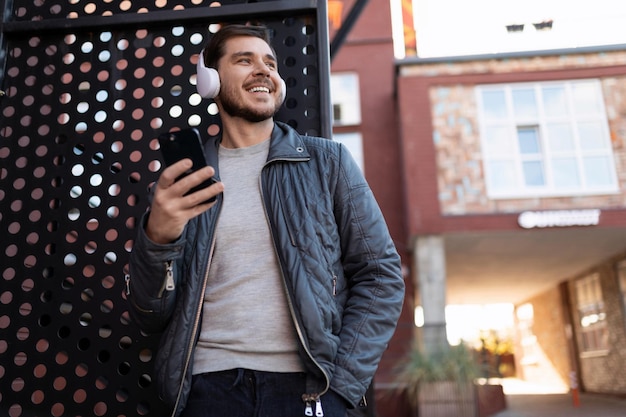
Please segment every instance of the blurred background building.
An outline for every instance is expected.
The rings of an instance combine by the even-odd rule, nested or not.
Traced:
[[[497,1],[370,0],[331,65],[333,82],[344,82],[345,90],[332,88],[333,106],[336,110],[335,138],[355,140],[355,154],[362,155],[364,170],[382,206],[404,259],[409,287],[405,314],[377,378],[380,391],[391,380],[393,364],[412,341],[435,346],[445,338],[454,345],[463,341],[492,353],[490,376],[514,376],[567,391],[573,377],[581,390],[626,395],[626,239],[626,35],[617,29],[626,22],[626,6],[618,1],[602,0],[591,6],[585,2],[537,1],[515,4]]]

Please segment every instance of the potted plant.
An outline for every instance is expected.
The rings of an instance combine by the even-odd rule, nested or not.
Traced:
[[[472,350],[463,345],[456,346],[444,346],[440,349],[427,354],[417,347],[413,348],[402,362],[397,374],[397,387],[402,391],[416,416],[439,417],[474,417],[478,416],[478,411],[474,381],[479,375],[479,369]]]

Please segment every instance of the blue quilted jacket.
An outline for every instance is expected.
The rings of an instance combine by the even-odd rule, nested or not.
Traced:
[[[306,397],[314,400],[331,388],[354,406],[362,398],[377,368],[380,359],[394,331],[403,304],[404,290],[400,259],[376,201],[360,170],[344,146],[331,140],[300,135],[288,125],[276,122],[272,135],[268,159],[261,173],[262,195],[301,348],[302,358],[308,377]],[[155,379],[161,398],[173,408],[176,417],[184,407],[190,389],[194,349],[203,318],[201,312],[216,223],[222,203],[219,197],[216,205],[188,223],[180,239],[170,244],[160,245],[150,241],[140,226],[131,255],[128,294],[131,318],[145,333],[163,333],[155,360]],[[220,142],[210,141],[205,146],[206,161],[218,170],[217,150]]]

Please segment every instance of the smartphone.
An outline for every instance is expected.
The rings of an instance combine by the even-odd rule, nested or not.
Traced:
[[[199,131],[195,128],[190,128],[161,134],[158,138],[164,162],[169,166],[185,158],[191,159],[193,163],[191,168],[176,179],[177,180],[197,170],[207,166],[201,141]],[[213,177],[207,180],[197,186],[190,189],[186,195],[207,187],[217,182]],[[215,201],[217,197],[213,197],[204,202],[206,203]]]

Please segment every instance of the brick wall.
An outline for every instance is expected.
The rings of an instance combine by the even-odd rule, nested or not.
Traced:
[[[620,190],[626,190],[626,76],[607,75],[601,70],[609,66],[626,64],[626,52],[613,52],[560,57],[554,56],[455,63],[455,65],[429,64],[402,68],[403,76],[429,77],[432,81],[429,86],[428,95],[431,108],[432,128],[432,138],[435,149],[438,193],[441,215],[451,215],[505,213],[533,210],[584,208],[621,208],[626,206],[626,191],[613,195],[492,200],[487,197],[478,124],[475,84],[494,82],[494,74],[510,76],[502,81],[509,83],[526,81],[530,72],[550,72],[549,80],[559,79],[558,73],[563,71],[563,80],[573,75],[564,72],[575,69],[588,71],[576,77],[601,79]],[[465,77],[466,82],[450,83],[450,76]],[[534,81],[542,81],[541,76],[537,76]]]
[[[626,322],[615,267],[618,261],[626,258],[624,254],[621,257],[612,259],[579,277],[581,278],[595,272],[599,272],[603,299],[605,304],[606,318],[608,328],[609,350],[605,354],[591,355],[579,354],[580,375],[582,379],[582,386],[585,391],[601,393],[626,393]],[[576,309],[575,288],[575,279],[568,282],[570,291],[572,309]],[[580,347],[580,325],[576,319],[576,314],[574,310],[574,331]]]
[[[623,254],[591,269],[577,277],[569,280],[564,284],[569,292],[563,296],[570,298],[564,303],[558,286],[548,290],[520,304],[532,304],[534,315],[531,331],[535,339],[535,344],[518,338],[516,349],[516,364],[519,376],[534,383],[556,386],[560,384],[567,389],[569,385],[569,372],[577,369],[583,391],[608,394],[623,394],[626,390],[626,322],[615,268],[616,262],[626,258]],[[600,274],[600,279],[608,327],[609,351],[596,354],[582,354],[574,347],[581,345],[580,331],[581,327],[577,316],[575,281],[596,272]],[[573,332],[569,334],[566,330],[569,321],[566,314],[573,318]],[[570,306],[571,311],[564,310],[564,306]]]
[[[561,295],[557,286],[526,301],[526,303],[532,305],[534,315],[531,330],[534,340],[518,340],[516,351],[516,363],[519,376],[533,383],[548,385],[555,387],[569,387],[569,373],[572,368],[571,359],[568,353],[568,341],[565,329],[565,313],[561,307]]]

